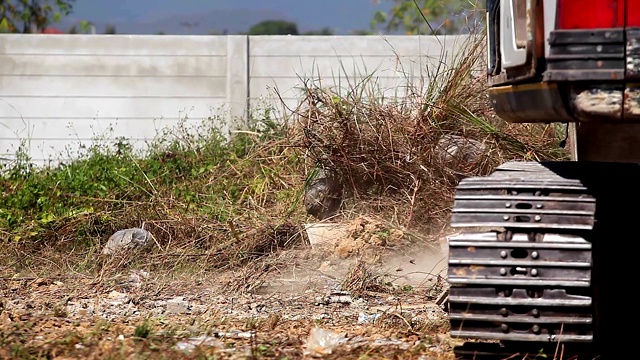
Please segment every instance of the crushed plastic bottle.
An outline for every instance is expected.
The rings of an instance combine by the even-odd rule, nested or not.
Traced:
[[[307,345],[304,354],[309,356],[320,357],[330,354],[334,351],[337,346],[347,341],[347,338],[337,332],[320,328],[313,328],[310,333],[307,341]]]

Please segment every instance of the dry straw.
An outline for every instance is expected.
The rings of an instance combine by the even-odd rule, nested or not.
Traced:
[[[325,169],[341,180],[352,203],[345,206],[357,213],[386,213],[406,228],[429,228],[436,223],[442,224],[447,222],[455,186],[462,177],[487,174],[497,165],[510,159],[556,159],[564,156],[564,152],[558,148],[557,129],[551,126],[506,124],[494,115],[488,103],[486,78],[483,69],[485,40],[483,36],[473,35],[463,38],[461,50],[454,54],[443,51],[439,59],[430,59],[419,76],[412,76],[400,66],[399,71],[405,75],[405,84],[398,90],[399,96],[386,99],[374,73],[352,79],[339,78],[340,87],[324,87],[321,79],[314,81],[303,79],[303,99],[297,109],[292,109],[293,129],[292,144],[304,150],[309,166]],[[442,42],[451,41],[462,37],[442,37]],[[403,59],[397,56],[397,64],[402,64]]]

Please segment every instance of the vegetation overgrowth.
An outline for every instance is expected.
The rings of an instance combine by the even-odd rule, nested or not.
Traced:
[[[499,164],[512,160],[558,160],[567,158],[567,152],[559,146],[564,135],[563,129],[554,125],[526,124],[509,124],[496,117],[490,106],[486,89],[488,85],[483,67],[485,40],[482,36],[440,38],[444,47],[446,41],[461,41],[461,51],[454,54],[444,53],[438,58],[425,60],[424,73],[413,77],[403,66],[403,59],[397,57],[398,71],[404,74],[407,80],[404,86],[393,90],[393,96],[383,96],[390,91],[381,87],[374,75],[366,74],[355,79],[339,79],[333,82],[343,84],[334,88],[323,86],[321,81],[305,81],[303,102],[293,111],[296,131],[292,140],[297,147],[305,150],[304,160],[337,178],[344,185],[350,199],[355,199],[345,209],[357,214],[368,213],[382,214],[396,226],[406,229],[414,229],[423,234],[441,230],[448,224],[454,189],[460,178],[488,174]]]
[[[303,209],[304,191],[315,183],[318,174],[329,174],[343,185],[344,201],[340,211],[327,221],[347,221],[363,216],[380,220],[388,229],[376,228],[378,241],[402,234],[411,242],[427,241],[447,227],[455,186],[462,177],[488,174],[496,165],[509,160],[566,160],[567,152],[558,146],[564,130],[553,125],[505,123],[494,115],[488,103],[483,65],[483,37],[466,37],[462,52],[426,60],[420,77],[403,71],[406,60],[398,57],[398,71],[406,73],[406,84],[387,96],[375,73],[333,80],[339,87],[326,86],[327,78],[303,79],[302,97],[298,107],[278,113],[276,103],[264,107],[236,124],[226,124],[223,117],[207,119],[195,126],[187,118],[176,127],[164,130],[142,150],[126,138],[113,139],[108,132],[74,154],[63,154],[64,161],[43,167],[32,164],[26,138],[13,160],[0,164],[0,271],[2,289],[13,297],[45,293],[57,294],[63,283],[41,279],[78,278],[73,293],[60,300],[44,299],[39,308],[53,308],[53,316],[36,319],[0,302],[2,349],[0,355],[13,358],[53,357],[61,354],[125,359],[142,354],[164,358],[226,358],[229,349],[248,345],[251,358],[284,358],[302,356],[303,338],[315,323],[280,319],[275,313],[258,323],[244,319],[201,320],[210,327],[255,330],[267,335],[258,344],[257,337],[224,340],[223,350],[205,347],[204,352],[187,355],[175,349],[178,339],[188,337],[198,320],[179,313],[180,328],[170,328],[166,319],[157,318],[110,328],[103,320],[78,324],[67,321],[66,302],[99,291],[108,292],[117,287],[114,279],[130,270],[170,276],[168,282],[144,285],[149,294],[160,295],[174,276],[184,276],[199,286],[203,274],[219,274],[229,269],[233,275],[224,288],[252,294],[272,272],[286,266],[288,249],[309,246],[303,226],[313,220]],[[372,346],[360,349],[369,358],[414,358],[449,345],[439,337],[449,326],[443,319],[417,323],[401,314],[384,314],[376,324],[355,326],[352,319],[343,319],[342,329],[378,336],[383,333],[401,337],[417,345],[406,350]],[[369,263],[357,261],[341,282],[342,289],[357,297],[371,294],[413,295],[422,300],[443,294],[440,281],[435,292],[419,292],[411,287],[396,288]],[[151,250],[102,256],[101,249],[114,231],[140,226],[153,234]],[[75,329],[58,340],[45,339],[45,346],[32,339],[67,325]],[[357,351],[337,350],[330,358],[362,358]],[[438,359],[453,358],[450,353],[442,353]],[[152,295],[138,295],[136,302]]]
[[[170,254],[191,264],[198,258],[206,269],[241,265],[284,247],[304,243],[301,224],[310,220],[300,203],[305,189],[313,180],[315,169],[322,168],[338,177],[346,189],[346,198],[337,219],[366,214],[387,219],[390,227],[401,227],[404,231],[425,234],[445,227],[455,185],[461,177],[487,174],[496,165],[511,159],[562,159],[567,153],[558,146],[561,134],[553,125],[507,124],[494,116],[488,104],[482,67],[484,39],[477,37],[468,37],[460,54],[444,54],[427,65],[420,77],[407,76],[407,85],[398,98],[383,97],[374,73],[355,79],[344,79],[340,88],[327,87],[320,81],[304,81],[303,96],[300,106],[287,112],[285,121],[276,120],[271,106],[254,113],[251,118],[234,125],[225,125],[221,119],[208,119],[196,127],[188,127],[187,122],[163,132],[142,152],[126,139],[98,138],[70,161],[47,167],[33,166],[24,146],[13,161],[3,163],[0,175],[0,235],[5,243],[20,248],[24,255],[11,262],[15,270],[29,266],[29,253],[54,249],[86,259],[97,254],[107,238],[116,230],[142,226],[154,235],[154,255]],[[77,261],[89,270],[98,270],[99,265],[89,266],[87,261]]]

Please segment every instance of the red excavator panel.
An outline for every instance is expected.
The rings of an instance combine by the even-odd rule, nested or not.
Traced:
[[[556,28],[565,30],[574,29],[590,29],[613,28],[625,27],[625,5],[627,1],[629,4],[638,8],[640,1],[632,0],[595,0],[590,1],[580,0],[558,0],[557,5],[556,24]],[[639,15],[634,15],[637,21]]]

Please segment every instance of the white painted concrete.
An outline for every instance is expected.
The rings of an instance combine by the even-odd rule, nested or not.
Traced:
[[[83,144],[88,145],[97,135],[111,141],[120,136],[131,139],[141,148],[161,130],[172,127],[186,119],[194,124],[210,118],[245,119],[250,111],[265,105],[283,109],[276,93],[281,95],[286,105],[292,108],[298,104],[305,79],[327,86],[337,86],[346,91],[356,82],[372,75],[371,88],[388,97],[403,96],[407,84],[420,85],[428,84],[428,74],[441,62],[447,63],[459,51],[465,37],[394,36],[238,36],[40,35],[0,34],[0,159],[12,159],[21,140],[28,141],[28,150],[35,163],[65,159]]]

